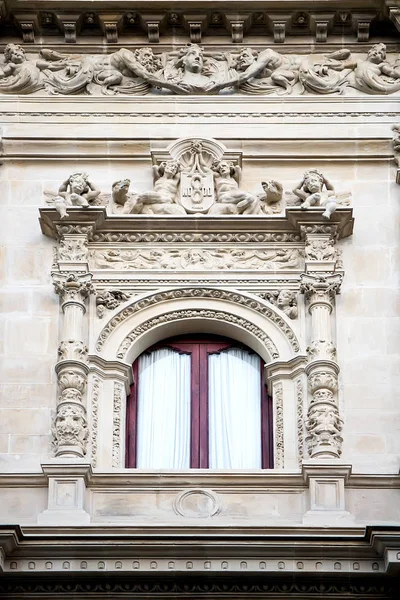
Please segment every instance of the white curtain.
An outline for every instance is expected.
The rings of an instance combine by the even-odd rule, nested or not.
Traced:
[[[190,469],[190,449],[191,359],[190,355],[180,354],[169,349],[160,349],[147,354],[142,355],[139,360],[138,377],[138,421],[137,468],[163,469]]]
[[[261,469],[261,398],[260,359],[257,355],[238,349],[233,348],[209,357],[209,467],[219,469]]]

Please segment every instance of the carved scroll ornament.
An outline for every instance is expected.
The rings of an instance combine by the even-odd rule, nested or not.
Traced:
[[[148,94],[155,90],[177,95],[204,94],[217,94],[224,90],[233,93],[256,95],[321,94],[344,94],[351,88],[365,94],[392,94],[400,91],[400,69],[398,56],[387,59],[385,44],[374,44],[366,55],[352,54],[350,50],[341,49],[326,55],[294,56],[281,54],[270,48],[259,50],[245,48],[230,52],[221,52],[205,49],[193,42],[180,49],[155,55],[151,48],[140,48],[133,50],[123,48],[106,56],[98,56],[62,54],[54,50],[42,49],[36,58],[28,58],[23,48],[16,44],[8,44],[5,48],[3,61],[0,65],[0,94],[30,94],[44,89],[48,94],[67,95],[80,93],[138,95]]]

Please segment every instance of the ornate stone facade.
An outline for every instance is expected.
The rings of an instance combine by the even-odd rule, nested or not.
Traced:
[[[0,595],[5,598],[96,598],[136,596],[196,599],[203,596],[310,598],[377,598],[397,600],[400,557],[398,389],[398,274],[399,164],[400,10],[379,0],[361,3],[345,0],[338,7],[292,2],[290,6],[220,3],[214,7],[181,1],[168,8],[161,2],[112,5],[106,2],[80,7],[65,3],[0,1],[0,127],[0,501]],[[132,365],[140,354],[169,337],[208,335],[231,338],[260,356],[263,372],[261,426],[274,468],[255,470],[154,470],[125,468],[136,420],[126,408],[137,390],[138,379]]]

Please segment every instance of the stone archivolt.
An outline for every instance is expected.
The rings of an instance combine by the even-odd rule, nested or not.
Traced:
[[[179,95],[217,94],[224,90],[233,93],[256,95],[314,94],[319,95],[351,93],[372,94],[392,94],[400,92],[400,71],[397,54],[388,59],[384,43],[372,45],[366,54],[353,53],[347,49],[342,49],[326,54],[308,55],[283,55],[270,48],[259,50],[246,48],[225,52],[209,50],[193,42],[175,51],[156,54],[149,46],[133,50],[122,48],[106,56],[74,54],[62,54],[54,50],[42,49],[36,58],[28,58],[23,48],[19,44],[10,43],[5,48],[3,61],[0,65],[0,94],[32,94],[44,89],[49,94],[64,95],[84,93],[102,94],[145,95],[157,90]]]

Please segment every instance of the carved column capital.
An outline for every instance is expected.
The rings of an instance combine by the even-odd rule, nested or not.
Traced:
[[[309,304],[309,312],[311,313],[316,304],[326,304],[331,312],[332,309],[333,301],[335,295],[340,292],[341,285],[343,280],[343,275],[339,273],[324,275],[311,274],[307,273],[300,276],[301,281],[300,286],[300,291],[305,294],[306,299]]]
[[[55,292],[60,296],[64,313],[66,305],[72,303],[77,304],[85,310],[85,300],[90,293],[94,292],[94,288],[91,282],[93,275],[90,273],[79,274],[73,273],[53,273],[52,275]]]

